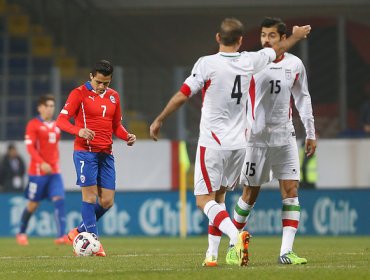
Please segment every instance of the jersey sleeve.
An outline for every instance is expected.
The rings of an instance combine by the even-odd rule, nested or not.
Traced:
[[[41,163],[45,161],[40,155],[35,146],[37,141],[37,128],[35,124],[31,121],[27,124],[25,135],[25,142],[27,150],[29,154],[33,161],[38,162],[36,163]]]
[[[57,119],[56,123],[58,127],[62,130],[74,135],[78,135],[79,131],[82,128],[72,124],[69,120],[76,117],[82,101],[81,98],[80,92],[76,89],[74,89],[70,94],[66,102]]]
[[[128,134],[129,134],[122,124],[121,121],[122,121],[122,117],[120,99],[118,93],[117,96],[115,96],[117,104],[116,106],[115,113],[114,113],[112,126],[114,134],[119,138],[125,141],[129,140],[128,139]]]
[[[292,89],[292,94],[294,98],[295,104],[300,116],[302,122],[305,128],[306,132],[306,139],[315,139],[315,133],[314,120],[311,99],[308,89],[306,72],[303,64],[300,60],[299,66],[298,64],[298,69]]]
[[[262,70],[267,65],[276,59],[276,52],[271,48],[265,48],[257,52],[250,52],[251,57],[254,69],[253,71],[254,73],[255,74]]]
[[[191,74],[185,81],[180,90],[183,94],[189,97],[194,96],[192,95],[196,94],[201,91],[201,90],[205,84],[206,81],[208,80],[206,71],[204,66],[205,60],[203,57],[196,62],[191,72]]]

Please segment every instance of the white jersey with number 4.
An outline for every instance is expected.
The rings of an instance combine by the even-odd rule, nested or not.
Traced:
[[[289,53],[285,53],[282,59],[268,65],[261,71],[253,76],[251,82],[248,103],[248,121],[249,133],[248,146],[262,147],[286,146],[295,134],[294,127],[292,121],[292,108],[293,100],[298,111],[306,132],[307,139],[315,139],[315,135],[314,120],[312,110],[311,98],[308,90],[306,73],[302,61],[297,57]]]
[[[257,52],[228,53],[220,52],[214,55],[206,56],[199,59],[194,66],[190,75],[185,81],[180,91],[189,97],[203,90],[203,102],[200,128],[199,145],[210,148],[220,150],[235,150],[245,148],[246,138],[246,102],[248,98],[248,90],[252,75],[260,71],[269,63],[275,59],[276,55],[274,50],[269,47]]]

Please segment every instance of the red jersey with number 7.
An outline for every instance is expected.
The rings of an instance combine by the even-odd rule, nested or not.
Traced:
[[[89,82],[84,83],[86,84],[72,90],[57,120],[57,126],[67,132],[76,135],[74,146],[74,150],[81,151],[99,152],[112,153],[112,135],[114,132],[116,136],[127,141],[128,134],[121,123],[122,118],[121,113],[119,93],[108,87],[105,92],[101,94],[96,93]],[[78,136],[79,131],[83,128],[87,128],[95,132],[94,139],[90,141]],[[71,118],[75,119],[75,124],[69,123]]]
[[[41,117],[36,117],[29,121],[26,128],[25,137],[25,142],[28,152],[30,156],[30,162],[28,172],[29,175],[34,176],[40,176],[45,174],[41,169],[41,163],[45,162],[49,164],[52,169],[52,173],[60,173],[58,144],[60,139],[60,129],[56,125],[55,121],[48,122],[43,120]]]

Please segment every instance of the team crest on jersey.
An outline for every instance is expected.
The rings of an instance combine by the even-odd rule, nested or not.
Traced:
[[[285,69],[285,75],[287,80],[290,80],[292,77],[292,73],[291,69]]]
[[[110,101],[115,104],[116,102],[115,97],[111,95],[110,97]]]
[[[87,178],[83,175],[80,175],[80,179],[81,183],[85,183],[86,179]]]

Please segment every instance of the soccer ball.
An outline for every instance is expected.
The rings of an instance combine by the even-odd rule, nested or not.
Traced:
[[[76,256],[92,256],[93,254],[98,252],[100,248],[100,243],[97,237],[94,233],[83,232],[78,234],[75,238],[73,242],[73,250]]]

